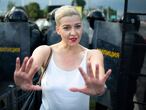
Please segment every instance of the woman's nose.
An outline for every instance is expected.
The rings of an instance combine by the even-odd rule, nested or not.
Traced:
[[[76,33],[76,31],[73,27],[70,32],[70,35],[75,35]]]

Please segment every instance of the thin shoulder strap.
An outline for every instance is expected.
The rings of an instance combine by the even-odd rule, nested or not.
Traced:
[[[46,71],[48,64],[52,55],[52,48],[50,46],[50,55],[49,55],[46,63],[44,67],[43,73]]]
[[[41,80],[47,68],[48,64],[50,60],[50,58],[52,55],[52,48],[50,46],[50,55],[49,55],[46,63],[43,69],[44,70],[40,70],[42,71],[40,75],[39,79],[37,83],[39,86],[41,84]]]

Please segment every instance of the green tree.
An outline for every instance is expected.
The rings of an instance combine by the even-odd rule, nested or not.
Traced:
[[[48,12],[48,6],[47,6],[42,10],[43,12],[43,17],[47,18]]]
[[[109,8],[109,15],[117,15],[117,11],[113,9],[110,7]]]
[[[33,2],[25,6],[25,8],[29,18],[32,20],[35,20],[39,18],[41,14],[41,12],[39,4],[35,2]]]
[[[86,1],[84,0],[72,0],[72,3],[70,4],[77,6],[81,6],[82,7],[82,11],[83,11],[86,4]]]
[[[113,16],[117,16],[117,11],[110,7],[107,7],[109,8],[104,9],[104,13],[108,21],[109,20],[111,20],[109,19]]]
[[[114,15],[116,20],[117,13],[118,12],[110,7],[108,8],[109,12],[109,20],[112,20],[112,18]]]
[[[15,6],[15,2],[9,0],[8,2],[7,9],[8,10],[13,9],[11,8]]]

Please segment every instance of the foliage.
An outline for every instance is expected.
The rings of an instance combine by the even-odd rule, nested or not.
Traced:
[[[8,1],[7,10],[13,9],[11,8],[15,6],[15,2],[11,1]]]
[[[110,7],[109,7],[106,9],[105,7],[103,11],[108,20],[111,20],[109,19],[113,16],[117,16],[117,11]]]
[[[25,8],[27,13],[30,20],[34,21],[38,19],[39,18],[47,17],[47,13],[48,13],[47,7],[43,9],[40,9],[40,7],[38,3],[36,2],[32,2],[27,5],[25,5]]]
[[[117,15],[117,11],[113,9],[110,7],[109,7],[108,11],[109,9],[109,15]]]
[[[82,8],[83,10],[86,4],[86,1],[84,0],[72,0],[72,5],[75,5],[83,7]]]
[[[39,18],[41,10],[40,11],[40,7],[38,3],[34,2],[31,3],[25,6],[25,8],[29,18],[32,20],[35,20]]]
[[[46,7],[46,9],[45,7],[43,11],[42,9],[43,17],[47,18],[48,12],[48,7]]]

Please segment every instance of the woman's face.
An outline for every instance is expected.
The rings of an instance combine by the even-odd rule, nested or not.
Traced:
[[[56,29],[57,33],[61,35],[62,41],[68,45],[73,46],[73,45],[77,45],[80,41],[82,33],[82,23],[80,17],[76,15],[72,15],[74,16],[68,16],[61,18],[59,22],[61,24],[57,25]]]

